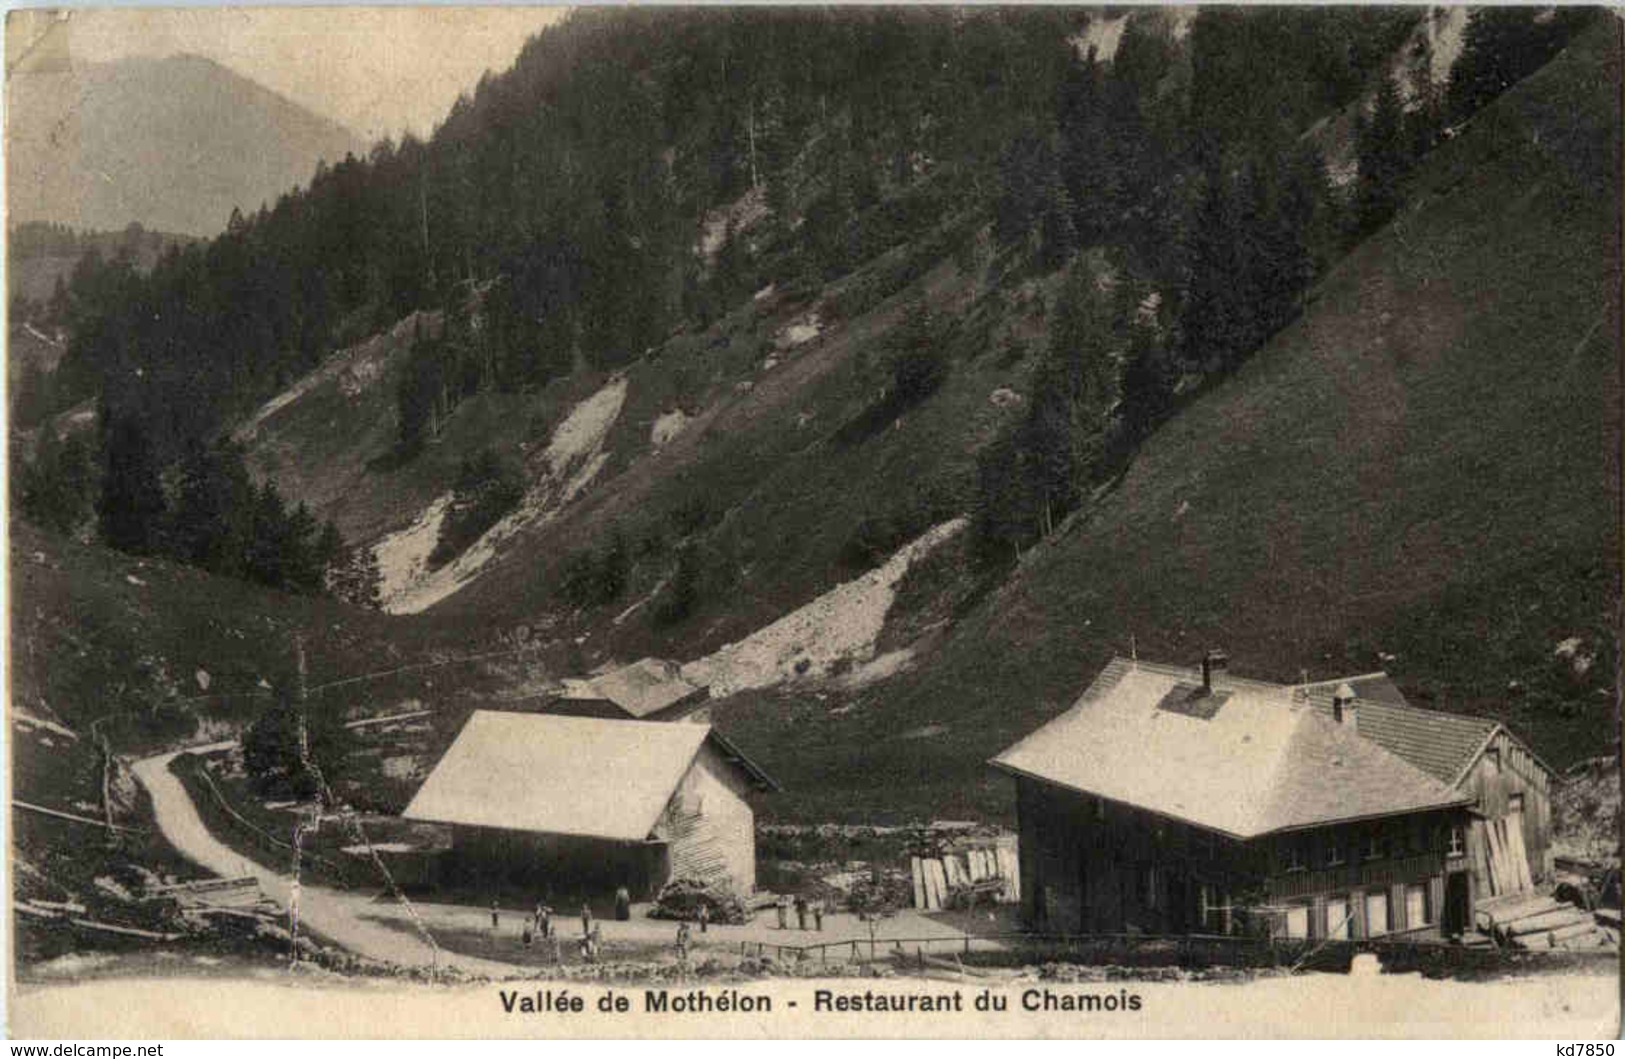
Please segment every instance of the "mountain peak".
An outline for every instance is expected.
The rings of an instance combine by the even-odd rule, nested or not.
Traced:
[[[355,133],[212,59],[190,52],[165,56],[133,56],[53,73],[14,76],[9,91],[9,206],[13,221],[56,221],[84,229],[118,230],[134,220],[151,229],[209,236],[223,230],[233,208],[252,209],[308,182],[320,160],[336,161],[366,148]]]

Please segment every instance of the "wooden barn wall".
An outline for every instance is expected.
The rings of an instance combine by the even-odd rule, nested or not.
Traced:
[[[1553,870],[1551,789],[1549,774],[1530,754],[1504,731],[1499,731],[1458,787],[1462,793],[1475,799],[1475,804],[1487,818],[1494,820],[1505,817],[1511,795],[1523,795],[1523,837],[1531,871],[1537,883],[1549,880]],[[1474,858],[1475,879],[1482,893],[1489,893],[1483,858]],[[1499,751],[1499,766],[1492,755],[1490,750]]]
[[[1204,925],[1202,908],[1227,906],[1231,895],[1261,883],[1267,865],[1259,849],[1196,827],[1126,806],[1020,778],[1017,783],[1023,916],[1034,927],[1057,933],[1116,932],[1179,933],[1223,929],[1217,913]]]
[[[664,878],[665,849],[662,845],[485,828],[454,827],[451,877],[470,884],[528,890],[541,897],[609,897],[618,886],[626,885],[636,897],[649,894]]]
[[[725,875],[736,892],[749,895],[755,888],[754,814],[745,796],[748,788],[744,779],[707,742],[674,793],[657,832],[669,843],[669,867],[672,877]],[[685,827],[678,818],[687,818],[691,823]]]
[[[1165,933],[1241,931],[1249,926],[1224,910],[1233,907],[1307,905],[1312,937],[1327,936],[1327,896],[1346,895],[1355,914],[1350,936],[1369,937],[1364,898],[1370,893],[1387,894],[1390,932],[1430,926],[1436,933],[1445,899],[1445,880],[1451,872],[1468,870],[1471,837],[1464,811],[1437,812],[1242,842],[1117,803],[1106,802],[1103,818],[1095,798],[1019,777],[1017,795],[1023,917],[1033,928],[1060,933]],[[1425,886],[1427,925],[1407,921],[1406,887]],[[1462,829],[1463,855],[1448,855],[1451,826]],[[1381,855],[1367,858],[1366,840],[1375,831],[1382,837]],[[1299,845],[1301,867],[1288,866],[1287,844]],[[1333,846],[1343,851],[1341,864],[1326,863]]]
[[[1425,930],[1424,934],[1438,936],[1445,899],[1445,880],[1451,872],[1468,870],[1473,849],[1468,815],[1462,809],[1446,812],[1421,813],[1378,821],[1336,826],[1280,836],[1271,841],[1272,867],[1267,892],[1273,906],[1308,905],[1310,937],[1323,938],[1336,927],[1327,913],[1330,897],[1346,897],[1353,918],[1349,926],[1350,938],[1371,937],[1372,925],[1368,922],[1366,896],[1377,892],[1388,897],[1388,932]],[[1414,885],[1425,887],[1424,921],[1410,922],[1407,906],[1407,887]],[[1458,829],[1462,842],[1460,854],[1449,854],[1451,828]],[[1378,837],[1380,856],[1369,856],[1371,836]]]

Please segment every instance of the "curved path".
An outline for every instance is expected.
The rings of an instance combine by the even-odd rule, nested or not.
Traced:
[[[188,859],[223,877],[254,876],[265,894],[285,909],[291,905],[294,886],[291,878],[224,845],[210,833],[183,785],[170,770],[170,763],[183,752],[203,753],[229,748],[234,743],[217,743],[142,759],[133,765],[133,772],[151,796],[157,825],[166,840]],[[299,887],[300,926],[362,956],[405,965],[436,966],[436,952],[418,936],[379,922],[384,911],[370,896],[344,892],[306,882]],[[500,978],[520,974],[533,975],[535,969],[441,950],[438,954],[438,966],[456,968],[471,974]]]
[[[207,753],[235,746],[227,741],[145,758],[133,764],[134,773],[151,797],[158,826],[165,839],[187,858],[222,877],[255,877],[263,893],[285,909],[292,903],[293,885],[289,875],[226,846],[209,831],[180,780],[169,769],[180,752]],[[373,894],[304,883],[299,890],[300,927],[359,955],[402,965],[436,967],[437,954],[414,930],[404,907],[375,899]],[[829,916],[824,934],[776,930],[768,916],[746,925],[712,924],[710,937],[695,947],[731,949],[740,942],[785,945],[868,943],[868,926],[845,913]],[[965,927],[907,909],[885,924],[877,940],[884,943],[896,937],[953,940],[965,937]],[[487,913],[484,908],[413,903],[432,931],[447,930],[465,936],[482,934]],[[535,977],[539,969],[534,963],[520,964],[439,949],[438,965],[489,978]],[[605,923],[607,940],[645,945],[669,943],[675,929],[669,921],[634,918],[631,922]],[[504,922],[518,922],[505,917],[523,913],[504,909]]]

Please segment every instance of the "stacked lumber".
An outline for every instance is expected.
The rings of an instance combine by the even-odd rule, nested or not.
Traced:
[[[1613,935],[1602,927],[1591,912],[1544,895],[1527,895],[1493,900],[1484,903],[1477,911],[1478,927],[1503,945],[1532,950],[1567,949],[1592,949],[1613,944]]]
[[[184,907],[204,906],[222,908],[244,908],[256,906],[262,902],[263,896],[256,878],[248,876],[233,878],[222,878],[175,884],[154,889],[149,896],[174,898]]]
[[[910,876],[913,891],[914,907],[929,911],[950,907],[956,895],[988,895],[1005,904],[1019,900],[1020,892],[1015,851],[1007,848],[978,848],[934,858],[911,857]]]

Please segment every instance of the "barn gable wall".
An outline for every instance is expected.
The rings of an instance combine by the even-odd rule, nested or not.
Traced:
[[[1550,879],[1553,869],[1551,779],[1544,767],[1520,744],[1504,730],[1499,730],[1457,787],[1462,793],[1475,799],[1475,805],[1488,819],[1497,820],[1505,816],[1514,795],[1521,795],[1523,802],[1523,837],[1530,869],[1536,883]],[[1483,893],[1490,893],[1483,857],[1474,857],[1475,880]],[[1481,841],[1483,824],[1474,827],[1476,837]]]
[[[747,785],[737,769],[729,765],[709,743],[704,744],[674,794],[655,832],[668,843],[670,878],[694,877],[726,881],[737,893],[748,894],[755,889],[754,813],[745,797]]]

